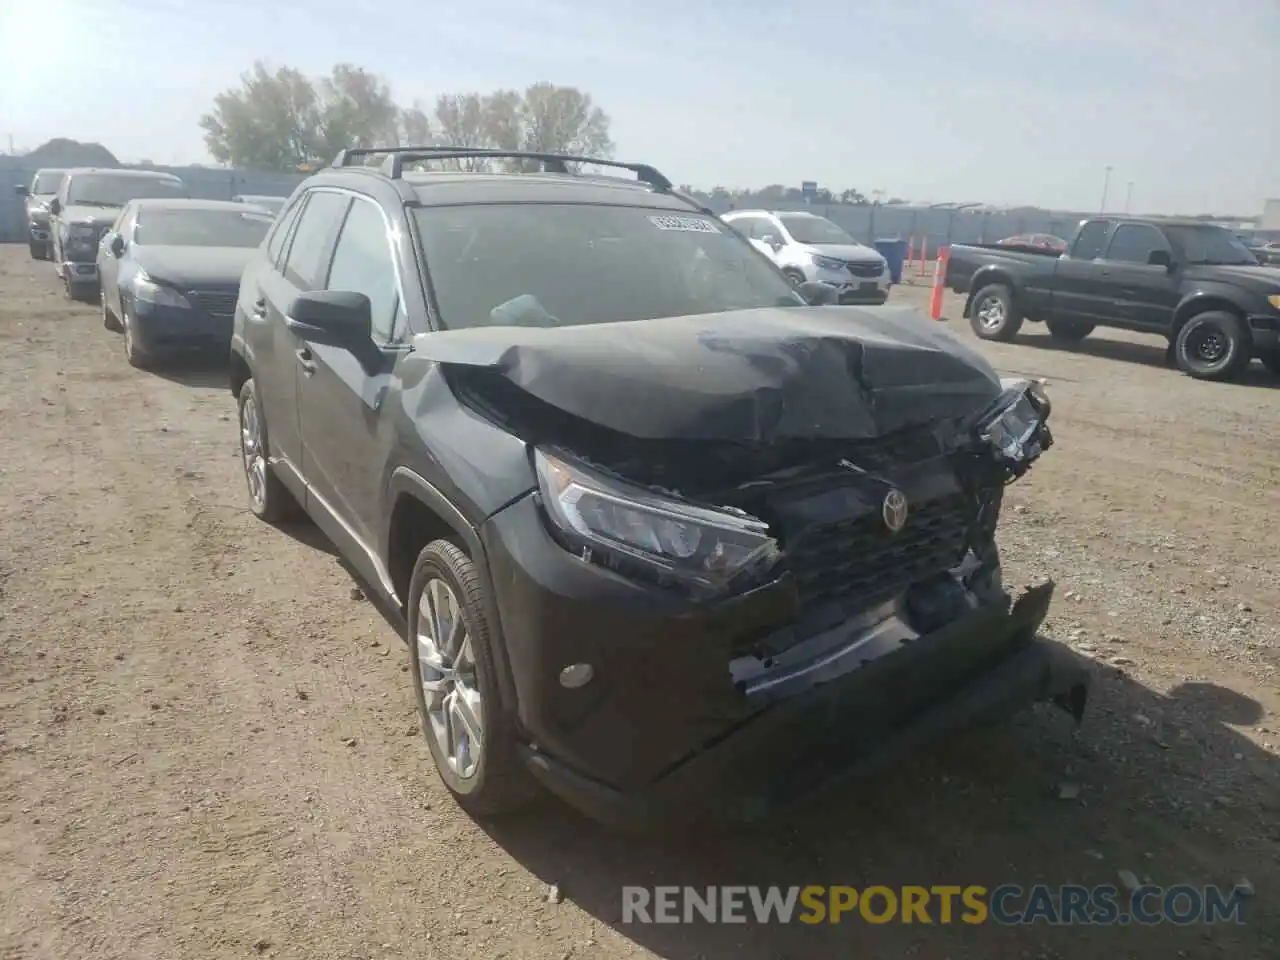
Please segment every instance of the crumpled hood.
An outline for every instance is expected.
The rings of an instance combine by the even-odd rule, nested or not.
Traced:
[[[842,260],[860,262],[879,262],[884,259],[881,254],[873,248],[863,245],[855,244],[802,244],[806,251],[815,254]]]
[[[257,251],[256,247],[148,246],[135,245],[130,253],[135,262],[154,280],[180,287],[213,285],[224,286],[237,285],[249,261]]]
[[[490,369],[537,399],[576,417],[636,438],[764,443],[787,439],[868,439],[906,427],[980,412],[1001,395],[1000,377],[979,354],[948,337],[937,325],[910,308],[799,307],[766,309],[619,323],[558,327],[483,327],[416,335],[408,364],[419,358],[446,364]]]
[[[49,217],[48,204],[54,195],[34,195],[26,198],[26,211],[28,218],[37,222],[48,223]]]

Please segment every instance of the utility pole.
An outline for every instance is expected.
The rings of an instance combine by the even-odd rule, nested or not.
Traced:
[[[1129,180],[1127,184],[1126,194],[1123,212],[1127,214],[1130,212],[1130,206],[1134,182]]]
[[[1112,170],[1112,166],[1108,164],[1105,168],[1104,181],[1101,201],[1100,204],[1100,212],[1104,213],[1106,205],[1110,177]]]

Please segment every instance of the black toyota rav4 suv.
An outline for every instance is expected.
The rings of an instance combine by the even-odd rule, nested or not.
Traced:
[[[770,261],[648,165],[450,148],[405,148],[394,151],[349,150],[295,191],[241,282],[231,356],[251,510],[272,522],[305,510],[382,599],[404,613],[413,684],[426,741],[444,782],[468,811],[493,815],[523,802],[535,780],[590,815],[617,823],[660,823],[700,816],[752,818],[941,732],[1050,700],[1081,719],[1090,679],[1084,663],[1036,633],[1050,603],[1051,583],[1012,598],[1003,588],[995,535],[1003,488],[1049,446],[1048,402],[1038,383],[1002,381],[982,358],[909,309],[824,306],[821,291],[796,291]],[[525,172],[481,173],[438,169],[464,155]],[[582,174],[585,162],[630,171],[637,179]]]

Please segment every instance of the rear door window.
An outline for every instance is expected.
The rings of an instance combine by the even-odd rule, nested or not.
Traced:
[[[300,290],[313,290],[322,288],[327,274],[337,233],[351,200],[348,195],[316,189],[312,194],[300,219],[288,252],[284,273],[286,278]]]

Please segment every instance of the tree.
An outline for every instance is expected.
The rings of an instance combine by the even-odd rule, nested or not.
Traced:
[[[271,73],[260,60],[250,71],[242,75],[240,89],[224,91],[215,97],[213,110],[199,119],[207,147],[216,161],[240,166],[270,170],[293,170],[302,164],[319,162],[325,146],[321,106],[313,83],[297,69],[282,67]]]
[[[294,68],[271,69],[259,61],[240,78],[240,86],[217,94],[211,111],[199,119],[210,154],[221,163],[271,170],[294,170],[327,164],[343,148],[353,146],[434,145],[612,156],[608,116],[583,91],[546,82],[533,84],[522,93],[511,90],[441,94],[429,111],[417,101],[410,107],[398,106],[388,85],[376,75],[350,64],[337,64],[327,76],[313,81]],[[493,163],[480,157],[449,162],[457,169],[517,168],[515,162]]]
[[[610,121],[602,109],[594,105],[591,97],[574,87],[560,87],[545,81],[529,86],[525,91],[520,115],[523,129],[522,149],[533,152],[564,153],[608,158],[612,156],[614,145],[609,133]]]

